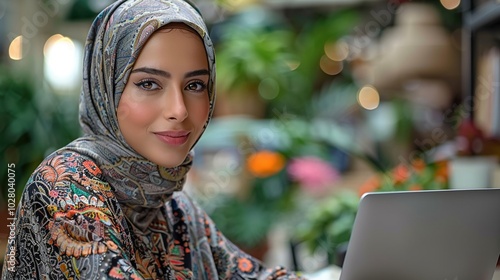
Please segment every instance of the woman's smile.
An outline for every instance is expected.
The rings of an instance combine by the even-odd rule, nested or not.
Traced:
[[[180,146],[186,143],[190,137],[191,133],[190,131],[180,130],[172,130],[174,131],[170,131],[154,132],[154,133],[161,141],[169,145],[176,146]]]

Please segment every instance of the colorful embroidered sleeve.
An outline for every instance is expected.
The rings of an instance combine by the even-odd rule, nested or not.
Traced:
[[[68,152],[52,155],[35,170],[24,191],[16,215],[16,236],[8,246],[2,279],[141,279],[132,267],[127,253],[130,249],[130,243],[124,229],[126,226],[117,213],[121,211],[117,205],[108,185],[100,179],[101,171],[93,162],[75,153]]]
[[[193,262],[198,261],[202,267],[198,273],[198,279],[244,279],[289,280],[297,280],[304,279],[289,271],[282,267],[270,268],[265,268],[261,262],[241,250],[224,236],[216,227],[214,223],[203,210],[186,195],[179,193],[176,197],[172,206],[175,213],[177,207],[183,210],[190,224],[196,231],[196,243],[192,245],[198,251],[193,253]]]

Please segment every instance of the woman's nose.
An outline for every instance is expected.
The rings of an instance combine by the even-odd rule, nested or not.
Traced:
[[[168,120],[174,121],[181,122],[187,118],[188,112],[185,104],[184,97],[182,89],[173,89],[166,93],[166,103],[164,109],[164,117]]]

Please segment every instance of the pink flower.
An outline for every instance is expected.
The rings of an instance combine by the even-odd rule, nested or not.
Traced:
[[[54,198],[58,197],[58,191],[54,190],[50,190],[49,192],[49,196],[54,197]]]
[[[315,194],[324,193],[328,188],[332,184],[340,178],[338,171],[327,162],[319,158],[310,156],[309,156],[292,159],[287,168],[287,171],[292,180],[297,181],[305,191]]]

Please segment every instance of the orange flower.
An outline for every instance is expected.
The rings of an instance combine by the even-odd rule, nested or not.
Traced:
[[[447,182],[447,178],[440,176],[436,176],[435,179],[435,181],[441,184],[446,184]]]
[[[238,269],[243,272],[246,273],[251,272],[253,269],[253,265],[251,261],[247,258],[242,257],[238,259]]]
[[[285,158],[281,154],[266,150],[262,150],[264,151],[257,152],[249,156],[247,160],[247,168],[251,174],[257,177],[268,177],[273,175],[277,173],[283,169],[285,165]]]
[[[437,163],[436,161],[437,169],[436,174],[435,176],[441,180],[446,181],[448,178],[448,165],[447,161],[438,161]]]
[[[413,168],[417,173],[421,173],[426,167],[426,165],[425,161],[419,158],[412,161],[411,164]]]
[[[402,165],[399,165],[394,169],[393,174],[393,179],[395,184],[397,184],[405,182],[410,176],[411,175],[409,170],[406,166]]]
[[[366,193],[375,191],[379,188],[381,184],[380,179],[378,176],[373,176],[373,177],[369,179],[364,183],[361,186],[358,190],[359,197]]]

